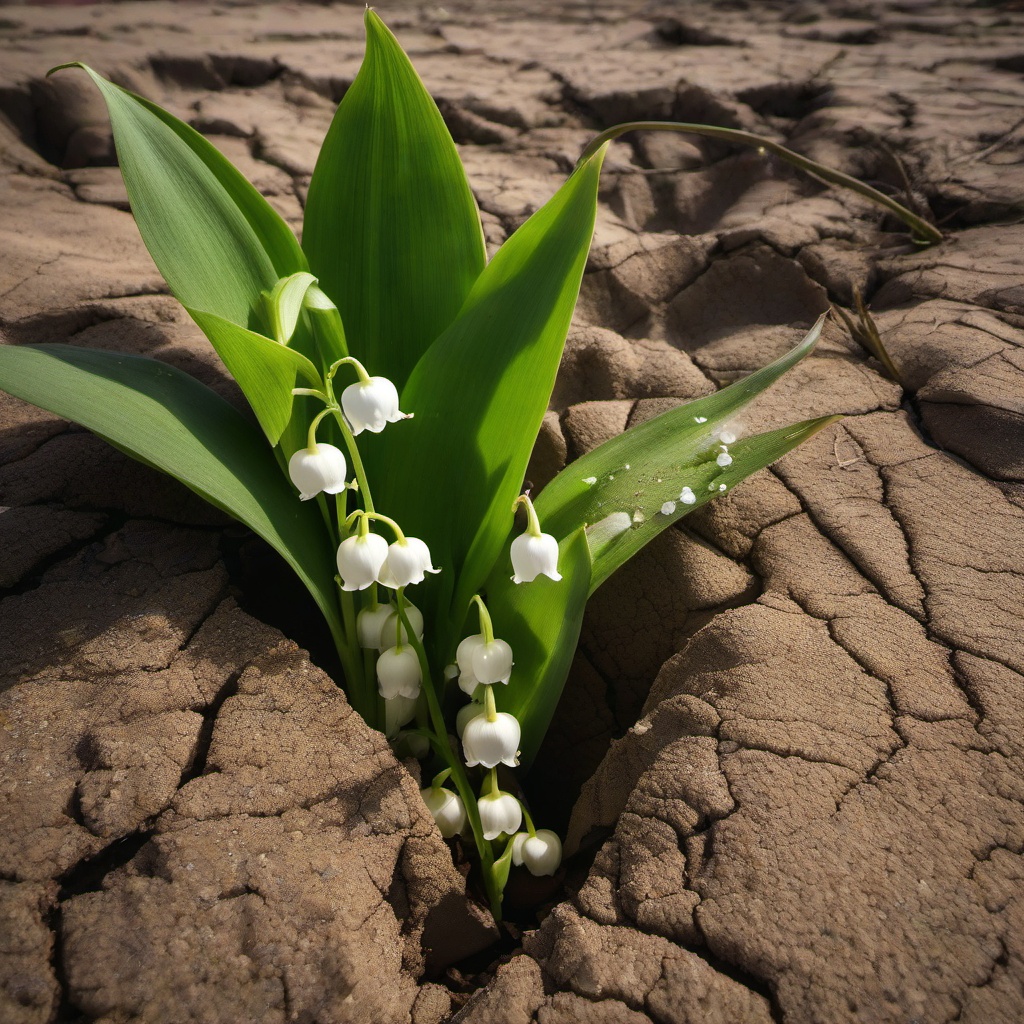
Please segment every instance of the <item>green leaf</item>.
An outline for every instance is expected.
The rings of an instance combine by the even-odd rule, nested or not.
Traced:
[[[693,461],[688,455],[693,449],[675,440],[678,425],[669,421],[659,426],[659,434],[650,434],[639,444],[624,451],[632,461],[627,483],[617,490],[605,489],[607,514],[603,522],[607,531],[591,532],[594,563],[592,590],[596,588],[663,530],[708,501],[732,489],[750,475],[776,461],[815,433],[843,417],[827,416],[801,422],[773,431],[743,439],[728,447],[733,463],[724,470],[715,463],[713,450],[709,459]],[[689,505],[679,501],[682,485],[690,486],[695,500]],[[671,512],[661,512],[664,502],[675,503]]]
[[[85,70],[102,92],[110,117],[120,165],[132,209],[144,241],[174,295],[187,307],[213,313],[241,326],[259,328],[260,292],[273,288],[279,279],[307,269],[305,258],[291,230],[273,209],[220,152],[193,129],[149,101],[111,83],[84,64],[72,64]]]
[[[545,532],[564,537],[582,525],[590,525],[594,564],[592,589],[666,527],[725,488],[729,490],[747,476],[774,461],[837,417],[812,420],[728,445],[732,464],[721,468],[715,460],[719,453],[716,434],[736,413],[812,350],[820,335],[824,314],[798,346],[771,364],[720,391],[675,408],[608,441],[565,468],[541,492],[534,502]],[[683,486],[690,487],[696,500],[690,506],[680,500]],[[661,512],[666,502],[676,503],[672,512]]]
[[[578,169],[537,213],[506,241],[479,278],[457,319],[420,360],[402,396],[402,409],[417,418],[407,431],[399,424],[382,434],[385,463],[403,468],[386,476],[379,504],[417,536],[428,539],[437,565],[443,566],[441,604],[453,599],[455,629],[461,623],[462,613],[491,570],[513,523],[512,510],[552,389],[579,289],[594,226],[602,151]],[[455,577],[460,583],[452,599]]]
[[[487,604],[494,623],[495,633],[512,646],[515,664],[509,685],[494,687],[497,708],[515,715],[522,728],[521,762],[527,769],[536,755],[558,703],[576,648],[586,602],[590,592],[591,556],[585,531],[581,528],[559,544],[559,570],[563,578],[557,582],[542,576],[530,583],[515,585],[510,580],[511,568],[506,550],[505,557],[497,566],[487,585]]]
[[[0,347],[0,388],[28,402],[80,423],[123,451],[181,481],[199,495],[249,526],[285,558],[313,595],[337,637],[341,630],[335,598],[334,556],[315,503],[302,503],[283,476],[260,431],[224,400],[181,370],[148,358],[60,345]]]
[[[301,353],[215,315],[197,310],[187,310],[204,332],[249,401],[271,445],[276,445],[289,423],[294,402],[292,391],[299,376],[311,387],[320,388],[324,385],[313,363]]]
[[[306,272],[298,272],[280,280],[269,294],[265,296],[265,307],[272,337],[278,342],[285,345],[290,341],[297,327],[306,295],[312,285],[316,285],[316,278]]]
[[[386,376],[401,390],[413,366],[433,340],[452,322],[484,264],[485,253],[479,215],[457,151],[437,107],[393,35],[373,11],[366,10],[367,47],[363,65],[337,110],[311,178],[302,239],[313,272],[341,312],[351,351],[365,363],[371,374]]]

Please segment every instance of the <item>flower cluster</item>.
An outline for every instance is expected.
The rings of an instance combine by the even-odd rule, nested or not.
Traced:
[[[377,434],[388,425],[411,417],[400,411],[397,389],[386,377],[370,376],[357,360],[347,356],[331,366],[323,392],[301,391],[324,400],[325,409],[311,421],[306,446],[293,454],[287,468],[302,501],[356,490],[365,506],[348,513],[345,498],[338,498],[339,541],[337,551],[338,587],[349,603],[358,595],[362,606],[354,616],[355,641],[373,666],[377,692],[383,703],[383,727],[388,737],[416,756],[427,757],[433,740],[440,753],[452,755],[449,763],[420,794],[445,839],[464,833],[471,821],[463,795],[444,786],[454,772],[467,800],[472,793],[464,770],[479,769],[485,773],[473,817],[478,844],[505,839],[501,857],[538,875],[555,873],[561,861],[561,843],[553,832],[535,829],[520,799],[498,787],[497,766],[518,766],[521,725],[512,713],[497,710],[494,688],[509,685],[514,663],[510,644],[494,636],[492,620],[482,597],[475,596],[481,630],[461,640],[445,680],[457,678],[459,689],[471,699],[458,713],[456,727],[462,748],[462,765],[451,750],[446,731],[430,725],[423,689],[433,685],[424,644],[424,615],[405,597],[405,588],[423,583],[428,574],[437,573],[426,541],[406,535],[396,521],[374,509],[354,438],[365,430]],[[522,494],[511,508],[526,507],[527,530],[512,541],[510,552],[514,584],[533,583],[540,575],[559,582],[557,540],[542,531],[530,497]],[[316,438],[320,423],[332,415],[348,448],[356,479],[348,481],[348,460],[340,448]],[[340,402],[334,400],[332,377],[342,365],[352,365],[360,379],[343,390]],[[390,543],[370,525],[381,524],[395,536]],[[444,697],[443,682],[439,692],[431,690],[436,706]],[[519,832],[525,818],[527,831]]]

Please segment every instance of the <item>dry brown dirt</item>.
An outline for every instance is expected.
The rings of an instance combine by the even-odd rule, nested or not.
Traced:
[[[417,779],[356,716],[319,664],[329,664],[304,606],[265,599],[278,584],[273,560],[198,499],[57,418],[0,395],[0,1020],[13,1024],[100,1021],[698,1024],[892,1022],[1006,1024],[1024,1019],[1024,529],[1024,76],[1024,17],[1017,4],[805,3],[650,4],[466,4],[381,6],[442,108],[465,160],[492,249],[552,192],[595,130],[625,118],[699,120],[759,131],[933,210],[947,239],[923,252],[860,198],[825,187],[757,155],[671,135],[636,135],[612,145],[595,242],[564,364],[530,475],[538,483],[605,437],[770,361],[829,303],[849,309],[862,290],[900,377],[896,381],[836,322],[815,354],[777,386],[744,421],[747,429],[840,411],[846,419],[663,536],[594,597],[565,700],[527,788],[546,821],[568,830],[566,886],[503,940],[471,895],[416,793]],[[203,338],[165,291],[127,211],[101,101],[75,74],[44,79],[50,65],[79,58],[161,103],[213,138],[296,227],[321,136],[361,57],[361,5],[197,6],[155,2],[0,11],[0,325],[5,343],[57,341],[156,355],[238,399]]]

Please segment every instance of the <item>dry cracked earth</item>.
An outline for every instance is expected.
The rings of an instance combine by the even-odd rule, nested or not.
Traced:
[[[837,317],[816,353],[761,400],[746,429],[838,412],[844,420],[665,534],[594,597],[565,699],[527,791],[544,818],[568,833],[565,883],[498,933],[418,800],[416,777],[354,713],[320,665],[331,667],[314,619],[261,546],[188,493],[62,420],[0,395],[0,952],[0,1019],[11,1024],[100,1021],[715,1024],[894,1022],[999,1024],[1024,1019],[1024,653],[1021,628],[1024,479],[1024,16],[1014,4],[841,3],[633,5],[585,4],[382,6],[459,142],[492,250],[553,192],[595,130],[625,119],[681,119],[755,130],[878,185],[939,219],[947,238],[925,250],[868,204],[755,154],[673,135],[630,135],[610,151],[596,237],[562,371],[531,470],[535,483],[622,428],[724,384],[778,356],[828,304],[852,312],[859,289],[897,372],[895,380]],[[296,228],[319,143],[362,55],[359,5],[196,6],[154,3],[3,9],[0,84],[0,328],[7,344],[54,341],[154,355],[239,400],[201,335],[166,292],[126,209],[103,106],[78,74],[44,79],[50,65],[79,58],[168,107],[215,141]]]

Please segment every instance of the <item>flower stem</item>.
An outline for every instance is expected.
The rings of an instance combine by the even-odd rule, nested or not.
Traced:
[[[420,662],[422,677],[422,685],[435,735],[435,749],[451,769],[451,778],[467,811],[467,816],[480,859],[484,883],[491,910],[497,922],[501,920],[502,893],[496,883],[493,871],[494,858],[491,846],[484,838],[475,794],[470,784],[463,765],[451,746],[442,710],[435,691],[426,653],[421,640],[416,636],[405,610],[404,588],[399,588],[397,608],[400,621]]]
[[[536,830],[532,819],[524,803],[520,800],[520,805],[528,832],[531,837],[536,836]]]
[[[339,368],[344,364],[352,365],[356,371],[361,383],[370,383],[371,379],[370,376],[360,361],[354,357],[350,356],[346,356],[336,361],[329,367],[327,377],[332,380]]]
[[[534,537],[540,537],[542,533],[538,517],[532,502],[528,495],[520,494],[513,504],[513,514],[519,505],[524,505],[527,512],[528,520],[527,533]]]
[[[350,458],[363,502],[368,512],[372,512],[374,507],[365,469],[354,437],[349,429],[339,406],[334,402],[327,411],[334,413],[342,433]]]
[[[497,719],[497,714],[494,694],[492,685],[486,685],[484,698],[485,712],[488,722],[494,723]]]
[[[470,604],[476,603],[478,607],[480,628],[484,638],[484,643],[492,643],[494,639],[492,621],[483,599],[479,595],[475,595],[470,599]]]
[[[587,147],[577,163],[578,168],[606,143],[629,131],[640,130],[663,130],[701,135],[750,146],[772,153],[809,174],[830,183],[839,185],[857,193],[889,210],[910,227],[914,241],[920,244],[933,244],[943,241],[943,235],[937,228],[887,195],[849,175],[821,164],[768,139],[747,131],[693,123],[652,121],[637,121],[617,125],[597,135]]]
[[[325,408],[313,418],[307,433],[307,452],[314,453],[317,449],[316,434],[316,430],[320,423],[332,411],[328,408]]]

